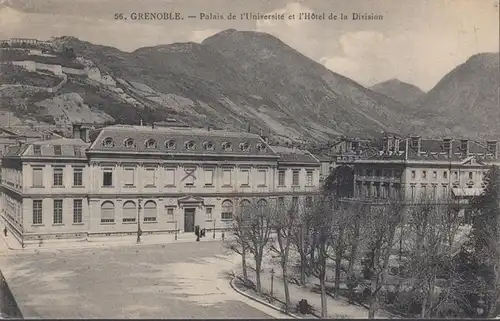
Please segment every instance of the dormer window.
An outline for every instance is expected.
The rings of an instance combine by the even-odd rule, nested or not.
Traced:
[[[232,144],[229,142],[223,142],[221,145],[222,149],[226,151],[231,151],[232,149]]]
[[[263,151],[267,150],[266,149],[266,145],[261,143],[260,143],[258,144],[257,145],[257,150],[262,152]]]
[[[165,144],[166,148],[170,150],[174,150],[176,147],[175,141],[173,140],[169,140],[165,142]]]
[[[151,149],[157,148],[156,147],[157,145],[155,140],[151,139],[150,139],[145,142],[145,144],[146,148]]]
[[[62,150],[61,145],[55,145],[53,146],[54,150],[54,155],[62,155]]]
[[[250,150],[250,145],[246,142],[242,143],[240,143],[240,150],[245,151],[245,152]]]
[[[194,141],[188,141],[186,142],[185,143],[185,148],[189,150],[191,150],[195,149],[196,145],[195,145]]]
[[[114,147],[114,142],[112,138],[110,137],[108,137],[103,140],[103,146],[106,147]]]
[[[205,150],[214,150],[214,144],[211,142],[206,141],[206,142],[203,143],[203,146]]]
[[[124,146],[128,148],[132,148],[135,147],[135,141],[133,139],[129,138],[124,141]]]

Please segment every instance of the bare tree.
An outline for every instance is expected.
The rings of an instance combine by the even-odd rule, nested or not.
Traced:
[[[269,211],[273,220],[272,225],[276,236],[277,246],[275,244],[271,245],[271,249],[280,256],[280,264],[282,272],[282,277],[285,295],[285,309],[287,313],[290,308],[290,296],[288,284],[288,270],[287,272],[290,249],[292,242],[292,235],[299,217],[298,216],[299,206],[295,202],[291,203],[287,201],[281,202],[279,201],[270,205]]]
[[[306,274],[311,271],[311,267],[309,263],[308,256],[311,255],[313,245],[311,232],[310,232],[312,224],[313,212],[312,208],[313,198],[309,198],[304,202],[298,202],[299,208],[297,213],[298,215],[295,225],[291,232],[290,237],[293,246],[298,253],[300,262],[299,264],[300,272],[299,271],[300,276],[299,281],[302,286],[306,286]]]
[[[256,284],[256,289],[259,294],[262,294],[261,277],[262,265],[264,253],[265,250],[269,245],[272,228],[272,216],[270,213],[270,207],[268,201],[264,199],[261,199],[256,202],[251,202],[245,209],[246,217],[244,225],[245,227],[245,233],[246,245],[248,245],[248,250],[253,256],[255,262]]]
[[[389,260],[392,250],[395,244],[395,240],[396,228],[402,221],[406,207],[405,203],[399,199],[390,199],[383,205],[373,205],[370,209],[367,235],[368,246],[370,255],[369,266],[371,277],[371,284],[369,300],[369,318],[374,318],[379,308],[379,292],[384,286],[388,276]]]
[[[248,200],[244,200],[236,207],[235,214],[233,217],[233,222],[234,238],[226,238],[223,245],[241,256],[242,262],[242,272],[244,281],[248,280],[247,256],[248,252],[248,233],[247,233],[250,211],[250,203]]]

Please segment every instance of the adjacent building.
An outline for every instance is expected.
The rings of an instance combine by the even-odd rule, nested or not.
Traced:
[[[445,138],[441,140],[422,139],[418,136],[403,138],[395,136],[385,136],[382,149],[370,156],[352,162],[355,176],[354,192],[355,198],[374,201],[398,197],[409,203],[417,203],[424,198],[437,200],[458,200],[464,205],[473,197],[481,194],[485,186],[484,178],[491,165],[498,162],[497,141],[489,141],[484,144],[466,139],[459,139]]]
[[[250,202],[266,203],[292,198],[292,201],[314,195],[319,188],[320,162],[307,151],[270,145],[258,135],[197,128],[117,125],[103,128],[91,136],[86,127],[74,126],[74,139],[58,139],[34,142],[10,149],[3,159],[2,170],[2,218],[23,243],[36,239],[57,238],[77,238],[87,234],[105,235],[135,233],[139,223],[143,231],[152,233],[173,232],[193,232],[196,226],[208,229],[231,229],[233,215],[240,205]]]

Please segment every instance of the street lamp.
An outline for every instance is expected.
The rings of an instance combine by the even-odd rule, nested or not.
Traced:
[[[217,220],[213,219],[213,239],[215,239],[215,233],[216,221]]]
[[[137,243],[140,243],[141,241],[141,239],[140,238],[142,233],[140,225],[140,214],[142,199],[139,199],[138,202],[137,223]]]

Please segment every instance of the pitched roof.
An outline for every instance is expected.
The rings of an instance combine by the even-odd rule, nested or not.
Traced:
[[[278,157],[272,149],[268,148],[268,144],[258,135],[244,132],[231,132],[223,130],[210,130],[202,128],[162,127],[132,126],[126,125],[116,125],[102,128],[89,149],[91,151],[108,152],[106,151],[120,152],[162,153],[175,154],[199,154],[218,155],[223,154],[227,155],[270,156]]]
[[[59,157],[63,158],[72,157],[86,159],[85,151],[88,147],[90,145],[79,139],[72,139],[60,138],[58,139],[37,141],[19,146],[10,147],[5,157],[27,156],[36,158],[55,157]],[[35,153],[35,149],[34,146],[40,147],[40,151]],[[56,153],[56,148],[60,148],[60,153]],[[61,147],[54,147],[59,146]]]
[[[314,157],[309,151],[299,149],[280,146],[271,146],[274,151],[280,156],[279,163],[314,163],[319,164],[319,160]]]

